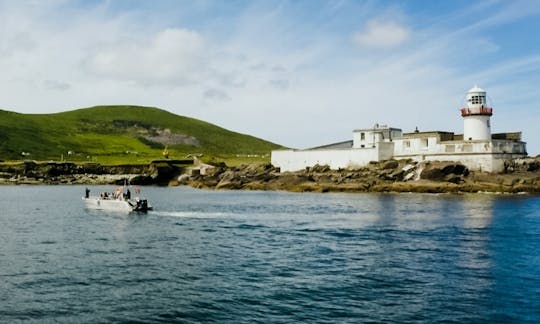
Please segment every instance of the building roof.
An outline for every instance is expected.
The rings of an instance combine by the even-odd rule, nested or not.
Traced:
[[[420,132],[404,133],[401,138],[421,138],[434,137],[438,137],[441,141],[452,140],[454,137],[454,133],[452,132],[438,131],[427,131],[423,132]]]
[[[339,142],[316,147],[306,149],[304,150],[309,150],[328,149],[348,149],[352,148],[353,144],[353,140],[349,140],[347,141]]]
[[[522,133],[520,132],[508,132],[504,133],[498,133],[492,134],[492,139],[501,140],[521,141]]]
[[[376,125],[376,126],[370,128],[356,129],[352,131],[355,132],[361,132],[378,131],[401,131],[403,130],[399,128],[389,127],[385,125],[381,125],[381,126]]]

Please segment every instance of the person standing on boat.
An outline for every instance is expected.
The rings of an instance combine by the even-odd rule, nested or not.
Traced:
[[[122,193],[120,187],[116,187],[113,197],[115,198],[113,199],[120,200],[122,196]]]
[[[91,190],[86,187],[85,190],[85,198],[89,198],[90,191]]]

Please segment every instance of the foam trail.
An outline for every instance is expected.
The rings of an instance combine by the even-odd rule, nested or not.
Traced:
[[[218,212],[212,212],[192,211],[156,211],[151,213],[153,215],[165,217],[169,217],[190,218],[216,218],[228,216],[227,215],[226,213]]]

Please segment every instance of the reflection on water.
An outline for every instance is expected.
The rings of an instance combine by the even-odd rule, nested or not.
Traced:
[[[467,228],[485,228],[489,226],[491,222],[493,215],[493,205],[496,198],[490,195],[481,195],[475,196],[467,195],[462,201],[461,208],[461,212],[464,218],[464,222],[463,226]]]

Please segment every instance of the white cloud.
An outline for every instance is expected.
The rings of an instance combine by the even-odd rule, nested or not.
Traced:
[[[72,86],[68,83],[56,80],[46,80],[44,81],[43,82],[43,86],[47,89],[54,90],[58,90],[62,91],[67,90]]]
[[[32,39],[29,33],[18,33],[18,34],[11,36],[4,37],[0,38],[0,54],[3,56],[8,57],[13,55],[17,55],[19,53],[24,53],[33,50],[37,47],[37,43]]]
[[[157,33],[147,40],[137,40],[125,41],[104,46],[100,48],[84,61],[85,68],[91,73],[97,76],[122,81],[129,81],[144,85],[149,84],[189,84],[197,82],[206,73],[205,56],[205,46],[202,36],[195,31],[183,29],[166,29]]]
[[[384,22],[377,20],[370,20],[363,31],[358,32],[352,37],[355,44],[361,47],[374,48],[390,48],[398,46],[405,42],[409,37],[409,31],[407,27],[394,22]]]
[[[213,88],[212,88],[205,90],[203,94],[203,98],[206,100],[217,101],[230,101],[231,99],[227,94],[227,93],[221,90]]]
[[[276,80],[271,80],[270,79],[269,84],[274,87],[282,90],[286,90],[288,89],[290,85],[289,80],[283,79],[278,79]]]

